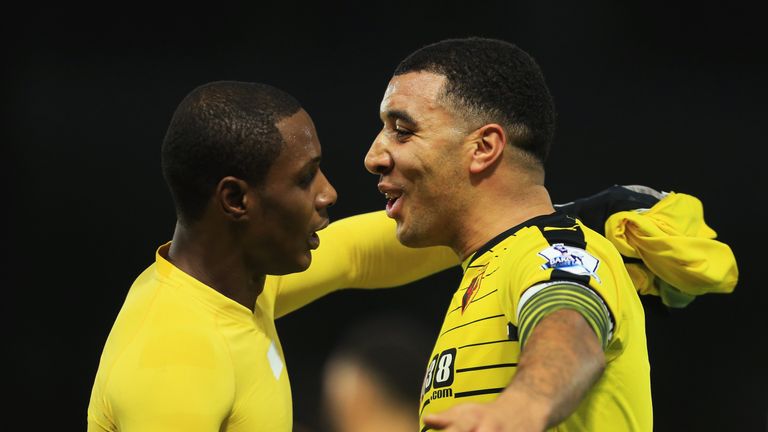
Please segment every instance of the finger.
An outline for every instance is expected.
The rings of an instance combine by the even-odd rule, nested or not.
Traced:
[[[428,414],[423,419],[425,426],[438,430],[442,430],[451,425],[452,422],[449,416],[438,414]]]

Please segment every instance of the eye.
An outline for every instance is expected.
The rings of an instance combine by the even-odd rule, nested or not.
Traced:
[[[317,168],[314,168],[309,171],[303,174],[299,179],[299,186],[302,188],[306,188],[310,186],[317,174],[318,170]]]
[[[394,131],[396,135],[399,140],[403,140],[413,135],[413,132],[398,126],[394,127]]]

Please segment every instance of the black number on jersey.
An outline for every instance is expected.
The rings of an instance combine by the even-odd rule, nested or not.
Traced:
[[[437,388],[448,387],[453,383],[454,377],[454,367],[457,351],[454,347],[435,355],[430,362],[424,380],[424,393],[428,392],[431,387]]]
[[[441,356],[438,354],[431,360],[428,366],[423,385],[423,390],[422,395],[429,391],[432,385],[434,368],[437,363],[438,359]]]

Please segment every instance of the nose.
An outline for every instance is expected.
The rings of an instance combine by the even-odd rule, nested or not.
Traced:
[[[364,163],[368,171],[373,174],[385,174],[392,169],[393,161],[390,154],[387,150],[382,131],[376,137],[365,157]]]
[[[337,193],[336,191],[322,171],[317,174],[320,176],[321,185],[321,189],[316,198],[316,208],[320,210],[331,206],[336,203],[337,197]]]

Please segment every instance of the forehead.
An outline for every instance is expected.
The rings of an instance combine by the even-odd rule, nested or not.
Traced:
[[[381,117],[386,117],[396,111],[403,111],[413,115],[423,115],[438,111],[444,111],[444,107],[439,101],[439,97],[447,79],[444,75],[421,71],[408,73],[396,76],[391,79],[383,97],[380,107]]]
[[[301,108],[298,112],[288,117],[281,119],[276,125],[282,136],[284,142],[281,154],[289,155],[292,158],[311,159],[320,155],[320,145],[313,121],[306,111]]]

